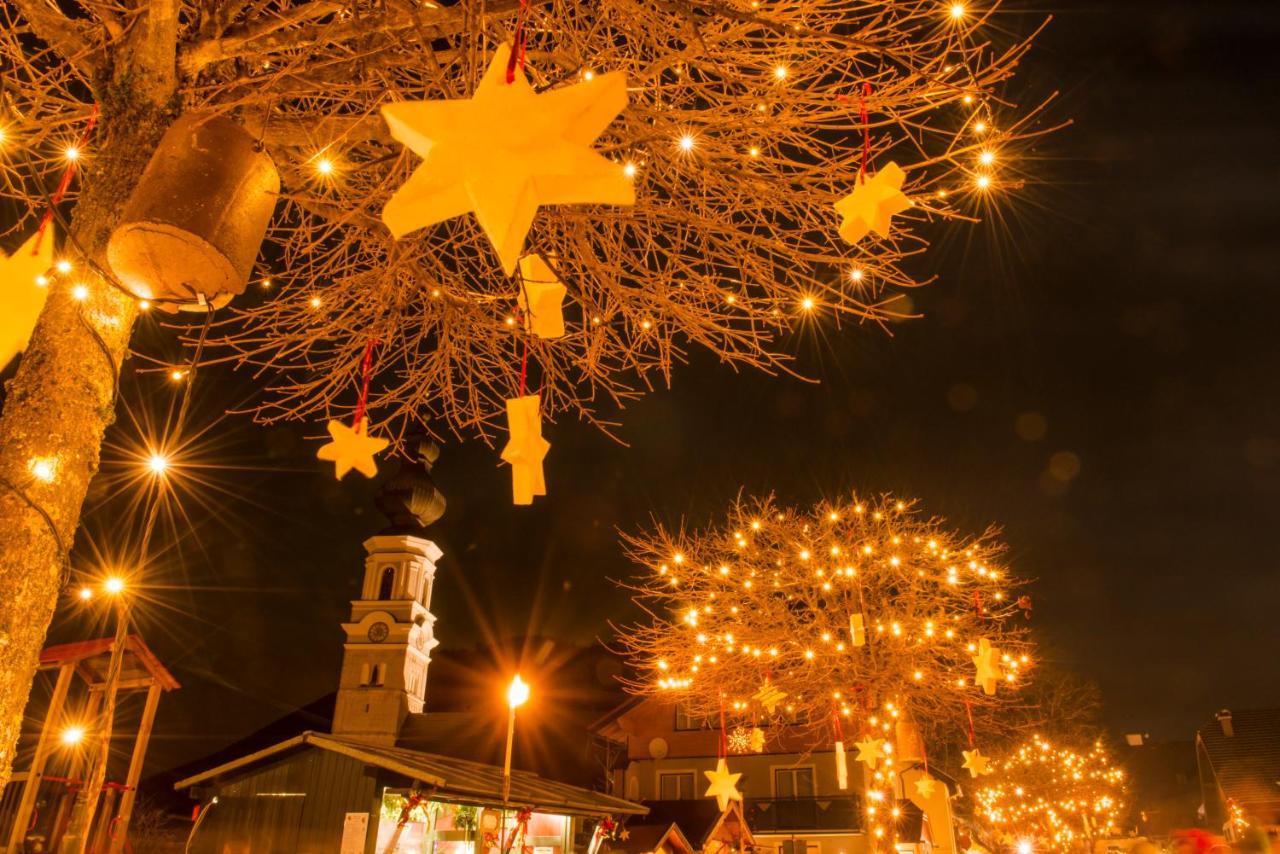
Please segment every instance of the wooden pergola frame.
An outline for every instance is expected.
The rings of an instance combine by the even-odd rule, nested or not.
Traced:
[[[54,741],[66,718],[66,703],[74,677],[79,677],[85,684],[89,699],[87,709],[88,717],[95,718],[108,688],[107,675],[111,659],[116,654],[114,637],[46,647],[41,653],[39,667],[41,671],[57,671],[55,686],[41,728],[30,767],[26,773],[21,798],[9,833],[7,850],[17,850],[27,832],[39,790]],[[121,654],[123,659],[120,677],[111,689],[116,693],[146,690],[147,694],[118,808],[114,817],[115,827],[107,826],[110,852],[121,852],[136,799],[137,789],[161,693],[181,687],[137,633],[125,637]],[[105,721],[100,724],[109,730],[111,722]]]

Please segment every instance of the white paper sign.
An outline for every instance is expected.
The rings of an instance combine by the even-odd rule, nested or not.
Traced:
[[[369,818],[368,812],[348,812],[345,817],[341,842],[340,854],[364,854]]]

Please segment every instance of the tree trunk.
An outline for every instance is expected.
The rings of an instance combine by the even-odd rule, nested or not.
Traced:
[[[68,237],[58,255],[74,262],[71,273],[53,278],[46,304],[14,379],[9,383],[0,426],[0,610],[0,789],[8,781],[24,712],[46,632],[65,582],[65,570],[90,480],[97,471],[104,432],[114,419],[115,374],[122,363],[138,310],[135,301],[109,284],[78,254],[81,248],[102,269],[106,269],[105,247],[124,204],[172,116],[136,105],[115,111],[109,103],[80,165],[81,194],[73,216],[74,242]],[[38,458],[54,461],[54,477],[48,483],[33,476],[30,463]],[[71,296],[74,284],[85,284],[90,295],[82,302]]]

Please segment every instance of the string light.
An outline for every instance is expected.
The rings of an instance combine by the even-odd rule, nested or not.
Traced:
[[[170,464],[167,457],[159,453],[152,453],[147,460],[147,467],[154,475],[163,475],[168,469]]]
[[[693,135],[686,133],[679,138],[679,146],[683,152],[691,152],[695,146],[695,139]]]
[[[69,161],[74,162],[78,160],[80,156],[80,150],[75,146],[69,146],[65,148],[64,153],[65,158]]]
[[[89,295],[89,289],[83,284],[77,284],[73,286],[71,293],[74,299],[78,301],[83,301],[87,299]]]
[[[966,8],[964,4],[960,3],[953,3],[950,7],[949,13],[951,18],[958,21],[964,18],[966,14]]]
[[[85,586],[79,589],[78,596],[82,601],[87,601],[93,598],[93,593],[92,588]]]
[[[85,731],[83,727],[76,725],[72,725],[63,729],[60,735],[60,740],[63,745],[70,747],[75,746],[81,743],[85,735]]]
[[[55,264],[55,269],[60,273],[65,274],[71,271],[72,265],[70,261],[66,259],[59,259]]]
[[[114,575],[107,578],[104,582],[104,588],[106,592],[112,595],[118,595],[124,591],[126,584],[123,578],[119,576]]]
[[[33,459],[29,462],[28,467],[32,475],[38,480],[45,483],[52,483],[56,476],[56,460],[52,458],[43,457]]]

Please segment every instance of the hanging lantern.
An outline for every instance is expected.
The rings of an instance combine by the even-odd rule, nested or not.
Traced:
[[[137,297],[191,311],[203,311],[226,304],[245,289],[279,194],[279,175],[269,156],[259,149],[253,137],[233,121],[223,117],[194,114],[181,117],[166,132],[127,203],[120,222],[108,242],[108,262],[116,277]]]

